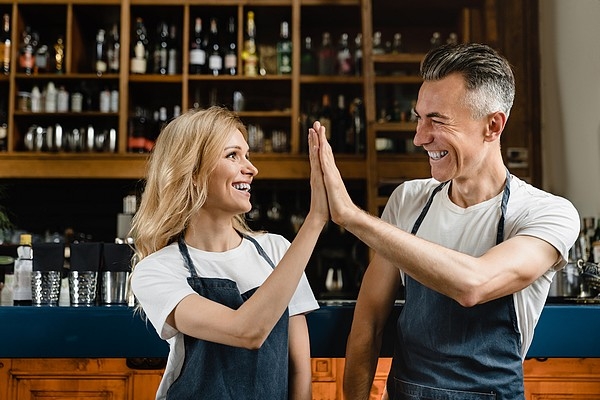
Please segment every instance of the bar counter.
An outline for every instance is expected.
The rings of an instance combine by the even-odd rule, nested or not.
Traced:
[[[144,321],[127,306],[97,307],[30,307],[0,307],[0,358],[98,358],[167,357],[169,347],[157,335],[151,324]],[[580,357],[600,358],[600,304],[547,304],[538,323],[533,343],[527,354],[528,358]],[[344,356],[346,341],[353,317],[354,305],[353,301],[328,301],[321,304],[321,308],[309,314],[307,318],[310,332],[312,357],[338,358]],[[394,322],[403,305],[398,302],[388,323],[381,353],[381,357],[391,357],[393,348]]]

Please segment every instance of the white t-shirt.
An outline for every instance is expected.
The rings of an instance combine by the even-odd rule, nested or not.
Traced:
[[[173,243],[148,256],[137,264],[132,275],[131,287],[141,306],[160,337],[168,342],[170,348],[166,368],[157,393],[156,399],[164,399],[168,389],[180,373],[184,358],[184,335],[166,323],[166,318],[183,298],[195,292],[186,281],[190,274],[179,251],[177,243]],[[241,294],[261,285],[273,270],[264,258],[260,256],[254,244],[245,238],[238,247],[225,252],[207,252],[188,246],[189,253],[199,276],[206,278],[220,278],[229,279],[236,282]],[[289,315],[292,316],[309,312],[319,307],[304,273],[288,306]],[[282,236],[268,233],[253,236],[276,266],[289,248],[290,242]]]
[[[562,258],[543,275],[529,286],[513,295],[521,338],[523,359],[532,341],[535,326],[543,309],[554,274],[567,263],[569,250],[578,236],[580,224],[578,212],[569,201],[536,188],[512,175],[510,186],[510,194],[505,217],[504,240],[517,235],[527,235],[543,239],[558,250]],[[467,208],[463,208],[455,204],[448,198],[449,183],[435,195],[431,206],[416,235],[430,241],[475,257],[480,256],[496,244],[497,227],[501,214],[502,193],[491,199]],[[433,179],[423,179],[405,182],[392,193],[381,218],[405,231],[410,232],[433,190],[440,183]],[[401,271],[402,281],[405,276]]]

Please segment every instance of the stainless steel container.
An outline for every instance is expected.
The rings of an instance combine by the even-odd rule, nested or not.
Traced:
[[[32,280],[31,284],[32,288],[32,304],[35,306],[41,306],[45,305],[52,306],[58,306],[61,283],[61,271],[32,271]]]
[[[71,271],[69,274],[69,286],[71,306],[93,306],[96,298],[97,278],[98,273],[95,271]]]
[[[101,278],[101,302],[106,305],[127,305],[129,288],[128,282],[129,276],[129,272],[121,271],[103,271]]]

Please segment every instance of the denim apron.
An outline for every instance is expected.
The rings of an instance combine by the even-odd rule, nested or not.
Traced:
[[[405,274],[406,301],[397,322],[397,334],[392,368],[386,384],[391,400],[524,400],[524,394],[520,336],[517,321],[512,294],[495,300],[468,308],[463,307],[454,300],[426,287]],[[500,219],[498,224],[496,244],[502,243],[504,235],[504,220],[510,192],[510,175],[508,171],[502,198]],[[433,198],[448,182],[444,182],[435,188],[412,229],[412,234],[416,234],[431,205]]]
[[[260,349],[250,350],[197,339],[184,334],[185,356],[181,373],[168,390],[167,400],[183,400],[187,399],[208,400],[244,399],[253,400],[266,399],[283,400],[288,398],[288,330],[289,316],[287,308],[283,315],[277,323]],[[203,278],[198,275],[184,240],[181,236],[178,242],[180,252],[191,276],[187,278],[190,285],[199,295],[234,309],[238,308],[255,292],[257,287],[241,295],[235,282],[229,279],[213,278]],[[274,268],[274,264],[256,240],[244,234],[244,238],[252,242],[261,256]]]

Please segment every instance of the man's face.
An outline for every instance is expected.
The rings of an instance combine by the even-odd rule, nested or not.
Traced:
[[[459,74],[453,74],[437,81],[425,81],[420,88],[415,110],[418,122],[414,142],[415,146],[421,146],[428,152],[432,176],[439,181],[445,181],[458,178],[464,178],[468,179],[477,175],[481,168],[485,168],[485,161],[489,146],[485,146],[484,136],[487,129],[487,117],[473,119],[471,110],[464,102],[466,91],[463,77]]]

